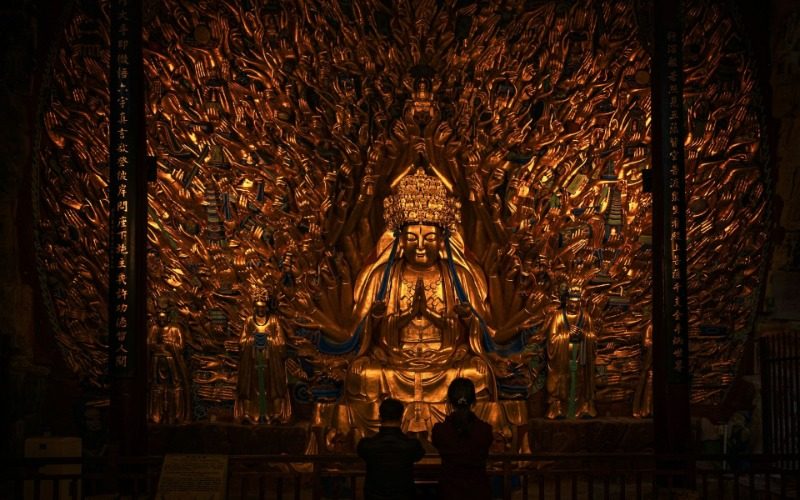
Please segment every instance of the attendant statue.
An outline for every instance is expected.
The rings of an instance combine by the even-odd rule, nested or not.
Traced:
[[[285,361],[287,339],[277,311],[277,298],[268,296],[265,291],[258,291],[255,296],[252,316],[247,319],[244,325],[240,340],[240,356],[234,417],[244,422],[273,423],[287,423],[291,416],[291,406]]]
[[[169,319],[167,311],[163,309],[158,312],[155,324],[148,331],[149,373],[149,379],[148,414],[149,420],[155,423],[176,424],[185,422],[191,418],[188,378],[188,373],[183,354],[185,337],[182,326],[175,321]]]
[[[643,341],[643,349],[642,372],[634,395],[633,410],[633,416],[639,418],[651,417],[653,410],[652,385],[653,370],[652,363],[653,350],[652,343],[652,324],[649,324],[645,330]]]
[[[356,332],[360,341],[360,349],[347,374],[345,383],[346,401],[352,412],[355,423],[360,428],[377,428],[377,404],[388,396],[407,404],[403,430],[414,432],[428,431],[446,416],[447,387],[455,378],[468,378],[475,384],[478,401],[494,401],[496,397],[495,381],[484,354],[484,335],[489,335],[485,322],[487,286],[481,270],[465,256],[462,239],[456,230],[459,219],[459,203],[449,196],[443,182],[419,168],[396,183],[394,194],[384,200],[384,215],[390,232],[382,239],[376,260],[364,268],[355,282],[356,318],[360,319]]]
[[[590,317],[582,301],[582,288],[574,283],[569,288],[562,301],[562,306],[553,313],[549,322],[547,342],[547,378],[548,406],[547,419],[596,417],[597,413],[595,406],[595,376],[596,334]]]

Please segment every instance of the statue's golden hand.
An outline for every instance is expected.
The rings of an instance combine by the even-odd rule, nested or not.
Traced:
[[[464,320],[468,319],[471,315],[472,311],[468,303],[464,302],[458,302],[454,307],[454,312],[460,319]]]
[[[367,167],[365,171],[364,177],[362,179],[362,188],[361,192],[363,197],[373,196],[375,192],[375,186],[378,180],[378,176],[374,174],[371,168]]]
[[[481,160],[480,153],[473,150],[471,150],[465,153],[465,161],[468,172],[472,173],[476,172],[480,165]]]
[[[487,193],[493,194],[503,185],[505,178],[505,173],[502,169],[498,167],[493,170],[489,178],[488,183],[486,189]]]
[[[470,201],[481,202],[484,197],[483,183],[481,177],[476,173],[474,173],[467,178],[467,182],[469,186],[469,197]]]
[[[379,349],[375,349],[372,356],[382,364],[384,364],[388,363],[389,359],[387,355],[384,351],[383,349],[377,348]]]

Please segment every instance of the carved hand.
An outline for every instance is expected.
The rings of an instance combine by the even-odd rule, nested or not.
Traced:
[[[484,195],[483,185],[482,181],[481,176],[476,173],[472,173],[467,179],[467,182],[469,186],[469,197],[470,201],[479,202],[483,201]]]
[[[460,319],[464,320],[468,319],[471,315],[472,311],[468,303],[464,302],[458,302],[454,307],[454,312]]]

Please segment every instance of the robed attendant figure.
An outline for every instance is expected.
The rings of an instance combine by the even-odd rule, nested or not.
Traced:
[[[150,387],[148,401],[148,412],[149,420],[155,423],[173,424],[182,423],[191,418],[190,403],[188,392],[188,373],[183,354],[185,337],[182,327],[176,322],[170,321],[166,310],[159,310],[155,323],[148,332],[149,368],[149,379]]]
[[[633,409],[633,416],[639,418],[651,417],[653,410],[653,397],[652,389],[653,367],[652,359],[653,355],[652,336],[653,327],[650,323],[646,328],[643,337],[643,350],[642,371],[634,394]]]
[[[597,413],[595,406],[595,375],[596,335],[592,320],[582,301],[582,288],[574,284],[569,288],[560,308],[554,311],[549,322],[547,342],[547,379],[548,407],[547,418],[578,418],[595,417]]]
[[[237,385],[237,395],[234,407],[234,417],[245,422],[272,423],[287,423],[291,416],[291,406],[285,362],[286,356],[286,335],[277,313],[277,301],[262,291],[257,293],[253,303],[253,314],[245,322],[240,340],[240,358]]]

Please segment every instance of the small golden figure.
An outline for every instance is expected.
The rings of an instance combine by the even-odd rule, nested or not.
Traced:
[[[555,311],[549,323],[547,346],[547,378],[548,406],[547,419],[596,417],[597,413],[595,406],[595,373],[596,335],[592,321],[582,302],[582,287],[574,283],[568,289],[560,308]]]
[[[240,356],[237,385],[237,393],[234,409],[234,417],[244,422],[273,423],[287,423],[291,416],[291,405],[285,364],[287,339],[278,315],[277,298],[268,294],[265,290],[258,290],[253,301],[253,314],[245,323],[240,340]]]
[[[653,371],[652,362],[653,351],[652,342],[652,332],[653,328],[651,323],[646,328],[643,340],[643,355],[641,375],[634,395],[633,410],[633,417],[642,418],[650,417],[653,411],[652,384]]]
[[[148,346],[150,363],[149,372],[148,417],[151,422],[167,424],[178,424],[190,420],[191,415],[188,380],[188,373],[183,354],[185,336],[182,326],[175,321],[170,319],[166,310],[162,309],[157,314],[156,323],[150,329],[148,333]]]

